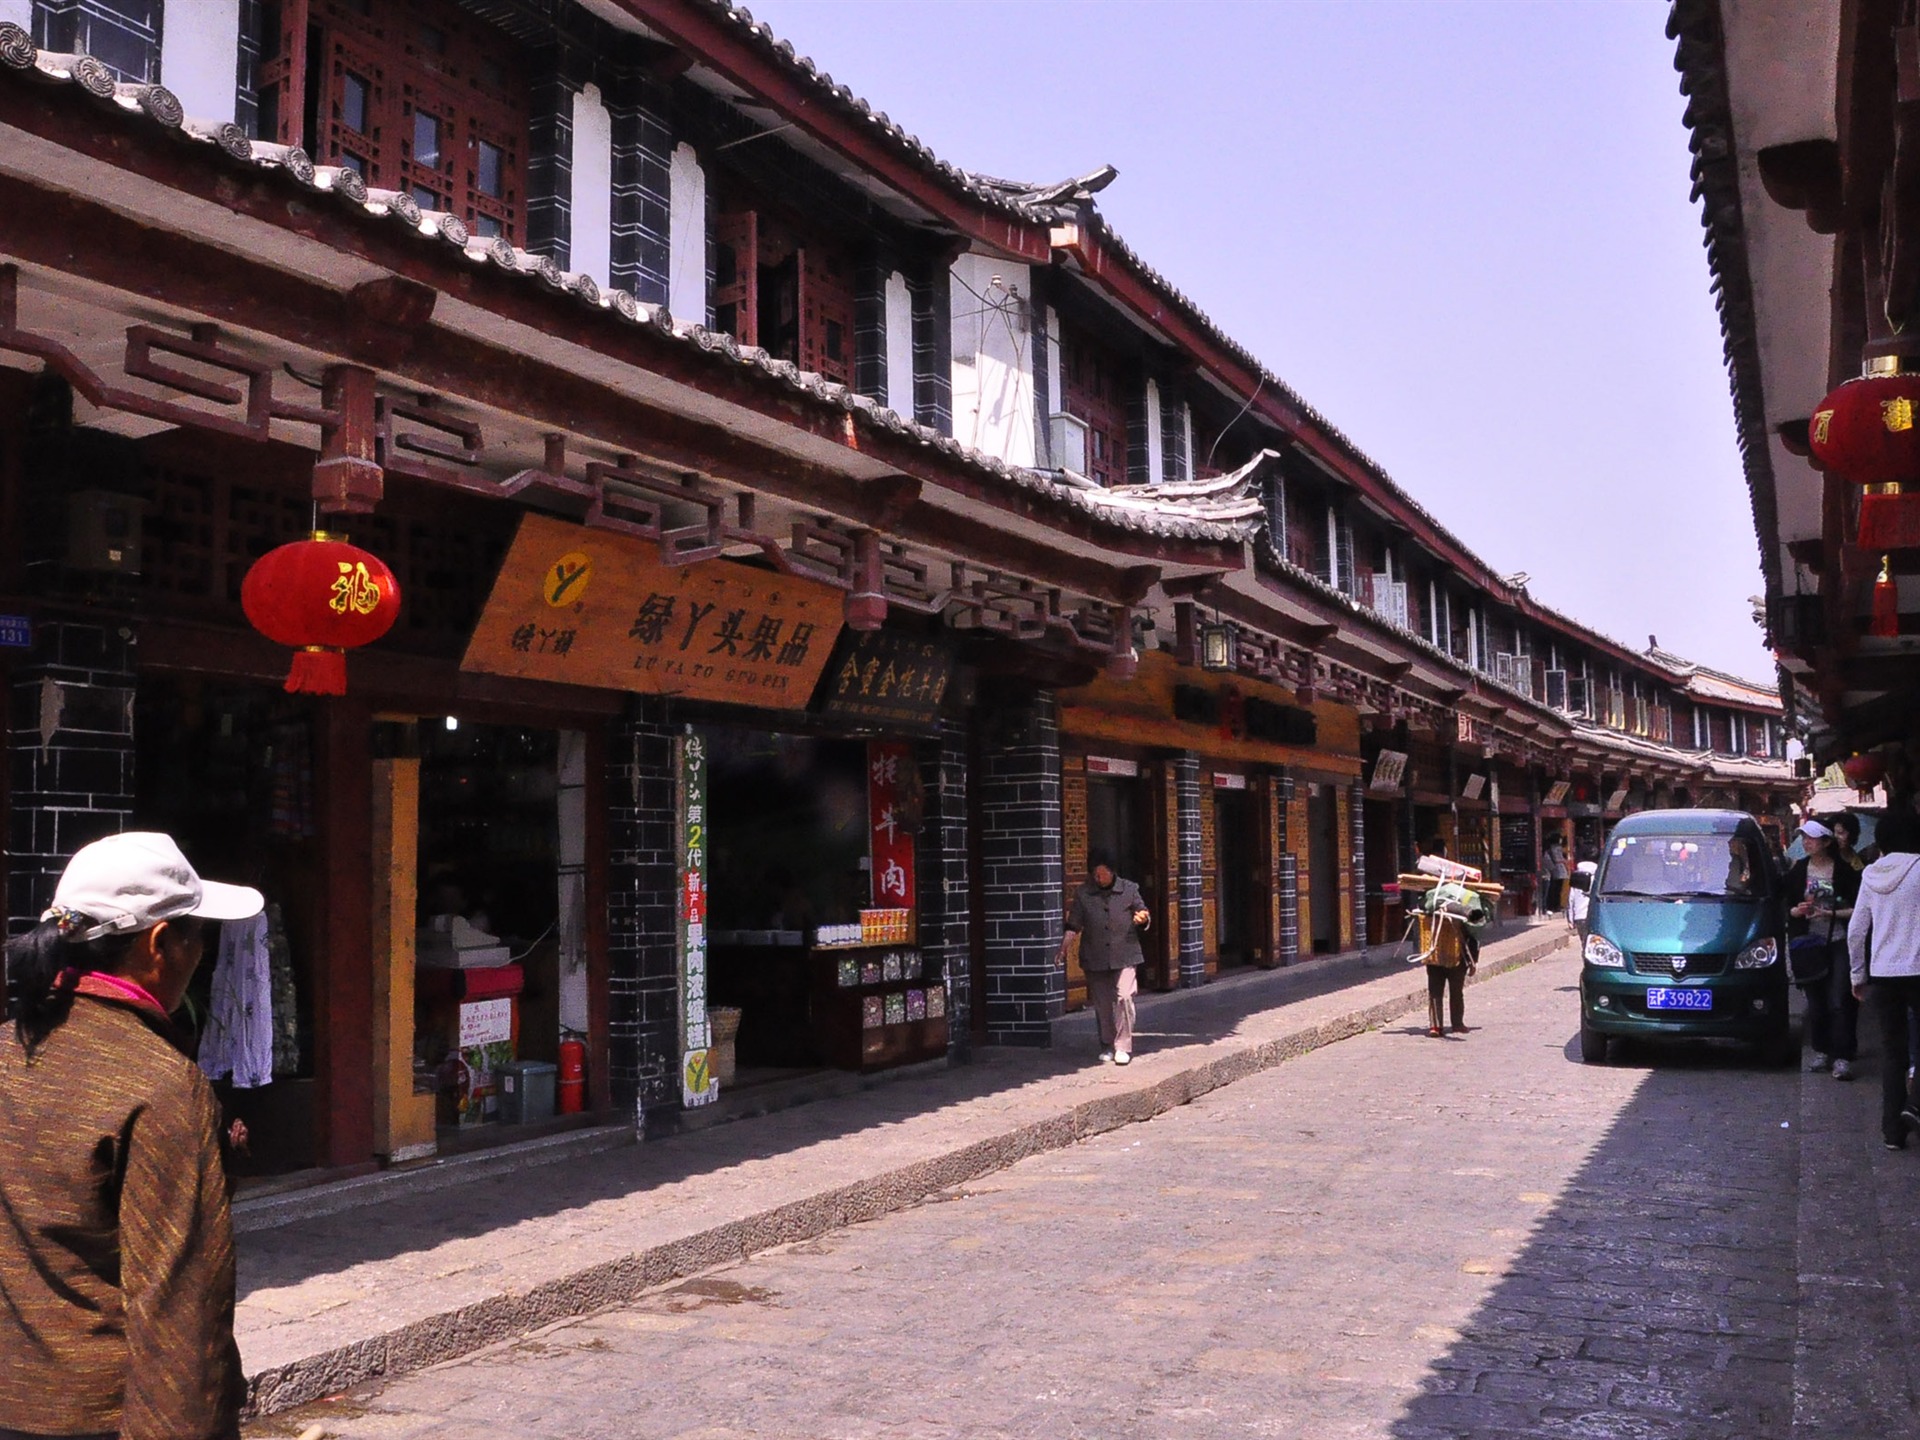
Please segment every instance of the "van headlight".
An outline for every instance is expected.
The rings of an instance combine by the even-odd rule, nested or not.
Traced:
[[[1735,957],[1734,968],[1740,970],[1765,968],[1775,963],[1778,958],[1778,949],[1776,939],[1770,936],[1762,939],[1739,952]]]
[[[1625,964],[1625,956],[1619,948],[1603,936],[1593,932],[1587,937],[1583,951],[1583,958],[1587,964],[1605,968],[1622,968]]]

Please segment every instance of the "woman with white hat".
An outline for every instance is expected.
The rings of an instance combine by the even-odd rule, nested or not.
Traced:
[[[1851,990],[1845,946],[1848,924],[1860,891],[1860,872],[1840,858],[1830,828],[1810,818],[1799,827],[1807,855],[1793,864],[1783,885],[1788,906],[1789,970],[1806,999],[1808,1042],[1813,1053],[1809,1070],[1831,1070],[1834,1080],[1851,1080],[1857,1042],[1859,1004]]]
[[[170,1021],[202,956],[206,921],[248,919],[263,907],[253,889],[201,880],[169,836],[127,832],[86,845],[72,857],[38,926],[6,947],[8,975],[17,997],[16,1014],[0,1031],[0,1437],[117,1437],[121,1440],[225,1440],[236,1435],[245,1385],[232,1332],[235,1284],[231,1222],[218,1138],[219,1107],[204,1077],[182,1049]]]

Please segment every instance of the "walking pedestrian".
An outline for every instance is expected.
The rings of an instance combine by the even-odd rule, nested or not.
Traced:
[[[1080,937],[1079,957],[1095,1016],[1100,1044],[1098,1060],[1124,1066],[1131,1061],[1137,987],[1136,969],[1144,960],[1139,934],[1150,924],[1150,915],[1136,882],[1117,877],[1111,853],[1096,848],[1089,855],[1090,878],[1077,890],[1066,918],[1067,941],[1063,941],[1061,956],[1063,963],[1067,944],[1075,934]]]
[[[1789,973],[1806,998],[1811,1072],[1831,1070],[1834,1080],[1850,1081],[1856,1052],[1859,1005],[1846,976],[1841,949],[1860,889],[1861,875],[1835,852],[1831,829],[1817,820],[1807,820],[1800,829],[1807,854],[1791,866],[1783,886],[1788,903]]]
[[[1555,914],[1560,911],[1565,898],[1568,877],[1570,873],[1564,834],[1557,831],[1547,838],[1543,854],[1548,880],[1548,894],[1542,913]]]
[[[17,988],[18,1014],[0,1029],[0,1440],[50,1436],[129,1440],[232,1440],[246,1388],[233,1333],[235,1278],[230,1213],[218,1137],[220,1110],[208,1083],[180,1046],[170,1021],[203,954],[205,921],[249,919],[263,908],[258,891],[201,880],[169,836],[128,832],[86,845],[72,857],[38,926],[7,946],[8,970]]]
[[[1920,1129],[1920,1113],[1914,1109],[1909,1086],[1910,1026],[1920,1011],[1920,818],[1904,813],[1890,813],[1880,823],[1875,838],[1882,855],[1863,874],[1859,897],[1848,930],[1851,988],[1856,1001],[1870,998],[1881,1035],[1882,1133],[1887,1149],[1904,1149],[1909,1129]]]

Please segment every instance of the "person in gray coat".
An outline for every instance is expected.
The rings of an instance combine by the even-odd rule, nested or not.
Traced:
[[[1866,868],[1847,934],[1853,996],[1866,1000],[1871,985],[1873,1010],[1879,1018],[1882,1041],[1882,1135],[1887,1149],[1904,1149],[1908,1130],[1920,1128],[1920,1113],[1913,1108],[1908,1086],[1910,1015],[1920,1010],[1920,816],[1895,812],[1883,817],[1875,836],[1882,856]]]
[[[1135,971],[1144,959],[1138,935],[1151,921],[1137,883],[1117,877],[1110,853],[1095,848],[1089,855],[1090,878],[1076,891],[1065,922],[1067,935],[1060,952],[1063,964],[1067,945],[1075,934],[1080,937],[1079,960],[1084,973],[1100,1039],[1099,1060],[1125,1066],[1131,1059],[1137,983]]]

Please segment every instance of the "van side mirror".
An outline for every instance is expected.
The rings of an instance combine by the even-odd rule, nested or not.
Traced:
[[[1593,876],[1585,872],[1576,871],[1569,878],[1569,882],[1572,887],[1583,892],[1591,893]]]

